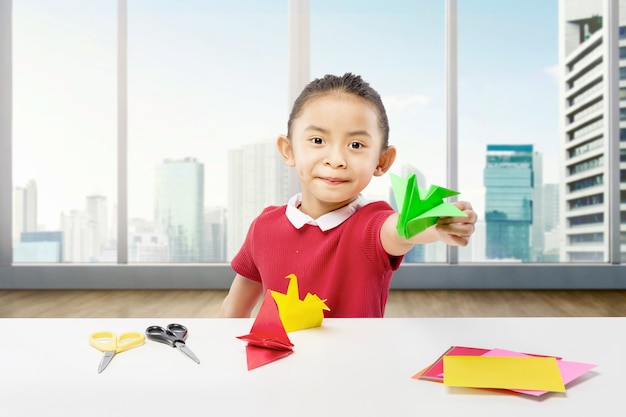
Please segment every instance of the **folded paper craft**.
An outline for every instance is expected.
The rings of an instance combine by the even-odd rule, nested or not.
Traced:
[[[326,300],[322,300],[316,295],[308,293],[303,300],[300,300],[299,295],[297,276],[293,273],[285,277],[290,280],[286,294],[274,291],[270,291],[277,305],[280,317],[286,332],[290,332],[310,328],[321,326],[324,316],[323,310],[330,311],[329,307],[325,303]]]
[[[265,295],[264,299],[249,334],[242,336],[238,336],[237,338],[248,342],[246,349],[248,371],[271,362],[287,356],[293,352],[293,345],[288,337],[284,327],[280,319],[277,306],[273,298],[270,294],[268,289]]]
[[[418,186],[415,174],[410,174],[406,179],[393,174],[390,174],[394,196],[399,215],[397,225],[397,231],[399,235],[408,239],[437,223],[439,217],[446,216],[467,216],[464,212],[452,204],[442,201],[445,198],[460,194],[459,192],[434,185],[427,190]]]

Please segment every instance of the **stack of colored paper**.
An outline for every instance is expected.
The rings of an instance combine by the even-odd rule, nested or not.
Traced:
[[[565,385],[597,366],[593,364],[566,361],[559,357],[524,353],[501,349],[488,349],[456,346],[449,349],[431,365],[414,375],[414,379],[437,381],[449,386],[507,390],[518,393],[535,396],[540,396],[548,392],[566,392]]]

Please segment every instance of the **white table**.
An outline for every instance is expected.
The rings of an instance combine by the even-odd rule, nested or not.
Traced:
[[[246,370],[245,342],[235,338],[250,331],[252,319],[174,319],[0,319],[2,342],[0,346],[0,409],[3,416],[181,416],[243,415],[250,416],[414,416],[428,414],[440,416],[563,416],[620,415],[626,390],[626,318],[559,318],[325,319],[322,327],[288,334],[295,347],[292,355],[251,371]],[[438,383],[414,380],[411,376],[434,360],[451,345],[506,349],[559,356],[572,361],[595,363],[599,366],[568,386],[567,393],[549,393],[542,397],[517,396],[466,388],[451,388]],[[96,330],[141,331],[153,324],[165,325],[171,322],[180,322],[190,328],[187,344],[201,360],[200,366],[173,348],[149,340],[142,346],[117,355],[101,375],[96,372],[102,353],[88,345],[87,336]]]

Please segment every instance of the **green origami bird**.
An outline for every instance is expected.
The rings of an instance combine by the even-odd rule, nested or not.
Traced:
[[[390,173],[394,195],[399,214],[397,225],[397,231],[399,235],[408,239],[423,231],[429,227],[437,223],[439,217],[446,216],[467,216],[462,210],[451,204],[443,201],[443,199],[449,197],[460,194],[459,192],[434,185],[432,185],[426,190],[418,186],[415,174],[410,174],[406,179]]]

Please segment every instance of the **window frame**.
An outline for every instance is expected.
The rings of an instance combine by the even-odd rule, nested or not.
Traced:
[[[126,57],[127,21],[126,16],[127,0],[118,0],[118,220],[118,264],[101,265],[97,264],[13,264],[11,231],[12,217],[12,0],[0,0],[0,289],[227,289],[235,275],[228,263],[208,264],[128,264],[127,225],[127,89]],[[439,264],[402,264],[395,274],[391,285],[393,289],[626,289],[626,271],[620,261],[620,213],[619,140],[614,140],[611,146],[611,158],[606,162],[612,166],[609,182],[609,239],[611,243],[608,263],[587,264],[573,263],[539,264],[473,263],[458,264],[458,247],[448,247],[447,262]],[[457,141],[456,0],[446,0],[446,113],[448,177],[448,186],[454,189],[458,173]],[[303,24],[290,26],[299,28],[297,32],[290,32],[290,50],[308,51],[308,0],[289,0],[289,20]],[[608,59],[613,63],[619,62],[618,34],[618,4],[609,0],[604,0],[605,22],[608,27]],[[308,56],[294,55],[290,64],[290,97],[308,80]],[[619,117],[608,118],[610,137],[619,137]],[[619,107],[619,91],[607,91],[606,106]],[[619,70],[617,65],[612,65],[610,77],[614,86],[619,84]],[[292,184],[297,182],[293,173]]]

